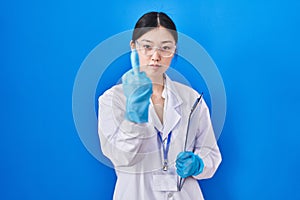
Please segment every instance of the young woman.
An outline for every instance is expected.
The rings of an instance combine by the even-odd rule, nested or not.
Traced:
[[[132,51],[131,57],[132,69],[122,76],[122,84],[113,87],[105,92],[99,99],[99,121],[98,128],[102,151],[113,163],[117,176],[117,180],[113,199],[120,200],[161,200],[165,199],[186,200],[196,200],[203,199],[202,193],[197,180],[209,178],[213,176],[221,161],[221,155],[215,139],[208,108],[201,96],[192,88],[171,80],[165,73],[170,65],[176,51],[178,36],[175,24],[164,12],[151,12],[143,15],[138,21],[135,26],[130,44]],[[193,114],[189,113],[194,106]]]

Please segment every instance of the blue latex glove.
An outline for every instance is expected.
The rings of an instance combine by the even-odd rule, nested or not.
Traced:
[[[124,95],[126,96],[126,112],[125,117],[130,121],[137,123],[144,123],[148,122],[148,113],[150,102],[150,98],[152,94],[152,83],[150,79],[146,75],[144,72],[139,72],[139,63],[138,56],[136,50],[131,51],[131,59],[132,69],[125,73],[122,77],[122,83]]]
[[[204,166],[204,164],[201,158],[197,155],[192,152],[186,151],[178,154],[176,161],[177,174],[181,177],[184,178],[191,176],[196,176],[203,172]]]

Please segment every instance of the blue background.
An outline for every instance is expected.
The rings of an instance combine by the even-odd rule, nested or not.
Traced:
[[[198,1],[160,0],[124,1],[72,1],[68,0],[40,1],[29,0],[25,1],[0,1],[1,36],[0,41],[1,56],[0,73],[0,108],[1,112],[0,165],[0,199],[7,200],[25,199],[24,200],[57,199],[88,200],[111,199],[113,193],[115,178],[114,170],[100,163],[86,150],[78,136],[73,120],[72,111],[72,90],[77,71],[88,53],[102,41],[115,34],[133,28],[135,22],[143,13],[153,10],[163,11],[169,14],[175,22],[179,31],[193,38],[203,46],[214,60],[223,78],[226,89],[228,111],[223,132],[218,142],[223,156],[223,162],[214,177],[209,180],[201,181],[203,192],[207,199],[300,199],[299,171],[300,166],[299,133],[300,93],[299,83],[300,64],[299,60],[300,30],[299,1],[288,0],[244,1],[222,0]]]

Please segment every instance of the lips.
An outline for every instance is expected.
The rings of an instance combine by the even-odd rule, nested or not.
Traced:
[[[149,66],[153,67],[154,68],[158,68],[162,66],[158,64],[151,64]]]

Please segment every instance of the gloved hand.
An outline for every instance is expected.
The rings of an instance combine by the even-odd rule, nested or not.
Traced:
[[[132,69],[125,73],[122,77],[122,83],[124,95],[126,96],[126,110],[125,117],[130,121],[137,123],[144,123],[148,122],[148,113],[150,102],[150,98],[152,94],[152,83],[150,79],[146,75],[144,72],[139,72],[139,65],[138,56],[136,50],[133,50],[131,54]]]
[[[204,164],[201,158],[197,155],[192,152],[186,151],[178,154],[176,161],[177,174],[181,177],[184,178],[191,176],[196,176],[203,172],[204,166]]]

